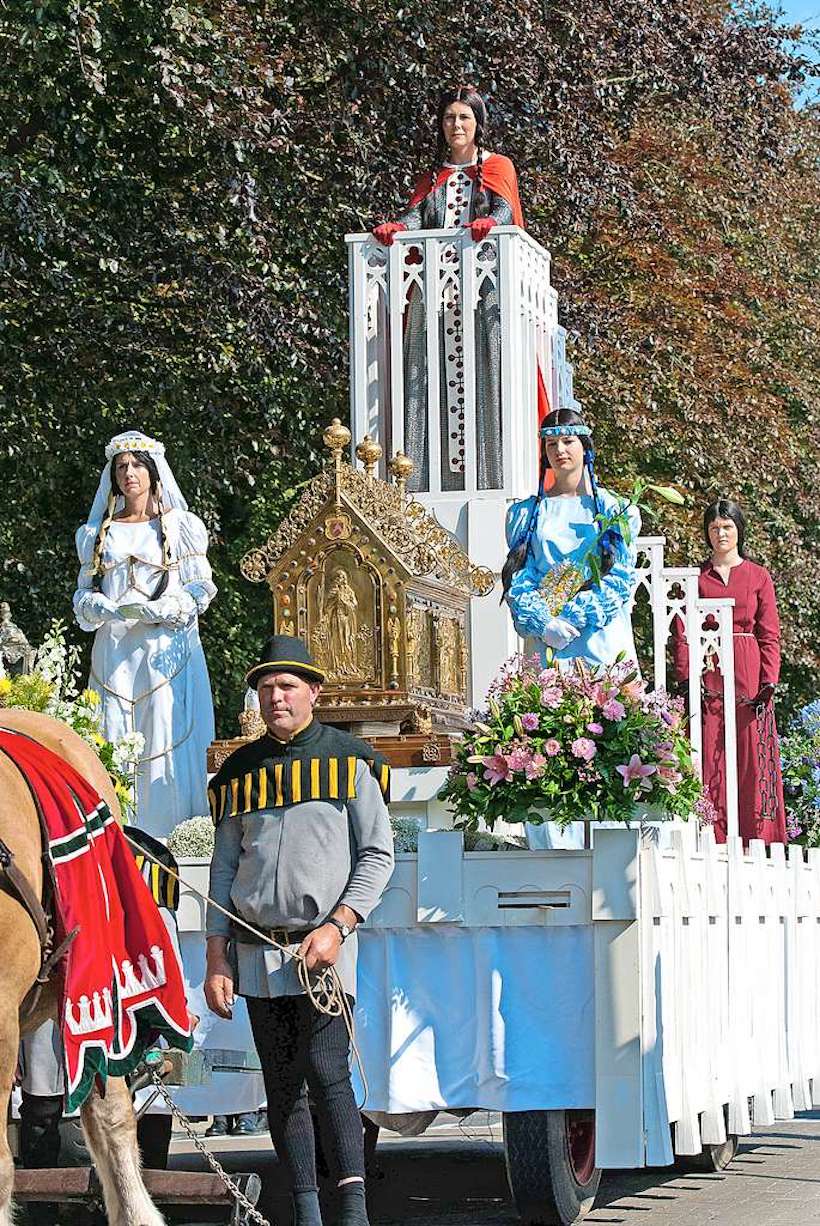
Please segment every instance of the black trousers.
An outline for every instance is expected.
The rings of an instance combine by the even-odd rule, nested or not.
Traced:
[[[352,1086],[349,1065],[349,1038],[343,1017],[328,1017],[317,1012],[305,995],[269,998],[246,997],[248,1012],[266,1087],[269,1129],[279,1159],[287,1172],[294,1193],[317,1188],[314,1134],[308,1099],[308,1088],[316,1109],[322,1133],[330,1147],[338,1179],[364,1175],[363,1129]]]

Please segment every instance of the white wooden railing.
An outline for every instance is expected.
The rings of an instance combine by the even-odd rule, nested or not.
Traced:
[[[398,234],[389,249],[378,244],[369,233],[348,236],[351,376],[351,416],[354,441],[366,434],[379,441],[388,455],[405,449],[405,390],[404,345],[406,308],[411,295],[419,294],[424,304],[427,393],[428,484],[419,492],[455,500],[501,492],[517,498],[533,490],[537,477],[537,366],[541,370],[552,406],[574,405],[572,369],[565,357],[565,331],[558,325],[556,293],[550,283],[550,253],[518,226],[498,226],[483,240],[475,244],[466,230],[411,231]],[[502,442],[502,483],[496,490],[479,490],[476,462],[476,310],[485,289],[497,290],[501,324],[500,434]],[[442,362],[440,328],[446,300],[454,289],[458,294],[464,357],[463,424],[464,466],[462,491],[442,490],[440,444],[440,367]]]
[[[649,603],[652,621],[652,680],[655,688],[667,688],[667,649],[675,619],[681,618],[689,647],[688,705],[690,733],[696,769],[702,778],[702,718],[701,679],[704,672],[717,666],[723,679],[723,697],[727,832],[731,836],[738,834],[738,786],[737,769],[733,624],[733,599],[702,599],[698,593],[698,567],[665,567],[664,562],[665,537],[638,537],[638,550],[636,600],[644,593]]]

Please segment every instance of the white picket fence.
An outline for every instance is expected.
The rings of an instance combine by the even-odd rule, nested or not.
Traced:
[[[673,832],[673,844],[667,851],[644,845],[639,851],[639,886],[636,911],[639,946],[640,1001],[641,1125],[633,1115],[631,1134],[620,1126],[616,1136],[603,1141],[626,1156],[643,1150],[647,1165],[672,1162],[672,1153],[698,1154],[703,1144],[723,1142],[727,1133],[748,1134],[751,1122],[769,1124],[820,1104],[820,853],[774,843],[768,853],[762,841],[752,841],[746,854],[738,837],[717,848],[710,830],[705,830],[694,849],[680,832]],[[609,1152],[606,1165],[621,1165],[617,1153]]]
[[[465,854],[457,831],[421,834],[418,855],[399,855],[394,879],[366,927],[381,930],[447,931],[455,928],[490,929],[500,962],[495,972],[504,980],[504,933],[527,927],[592,926],[594,954],[591,966],[578,972],[574,989],[581,1009],[593,1008],[595,1047],[586,1056],[594,1070],[594,1102],[596,1114],[596,1162],[606,1168],[671,1164],[675,1154],[697,1154],[705,1144],[721,1144],[727,1133],[748,1134],[752,1123],[769,1124],[820,1104],[820,852],[774,844],[768,855],[762,842],[753,841],[746,853],[738,837],[716,847],[711,830],[698,831],[693,823],[643,828],[594,828],[592,850]],[[442,1063],[460,1058],[457,1035],[452,1053],[440,1037]],[[367,1053],[374,1064],[399,1058],[387,1050]],[[537,1060],[540,1027],[533,1016],[530,1041]],[[546,938],[540,974],[550,977],[549,942]],[[441,1034],[446,1036],[447,993],[441,993]]]

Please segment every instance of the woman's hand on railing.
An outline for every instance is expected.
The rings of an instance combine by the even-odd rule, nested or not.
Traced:
[[[385,222],[373,228],[371,232],[373,236],[380,244],[388,247],[392,246],[395,234],[406,230],[407,228],[402,222]]]
[[[491,229],[495,227],[497,223],[495,219],[491,217],[482,217],[475,219],[467,224],[467,228],[470,230],[471,236],[474,242],[479,242],[486,238]]]

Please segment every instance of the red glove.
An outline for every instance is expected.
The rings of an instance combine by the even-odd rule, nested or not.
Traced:
[[[471,236],[474,242],[478,242],[486,238],[490,231],[497,223],[495,219],[491,217],[482,217],[476,219],[469,223],[467,228],[470,230]]]
[[[406,231],[407,227],[403,223],[397,222],[385,222],[373,228],[371,232],[376,239],[380,244],[388,247],[392,246],[395,234],[401,232]]]

